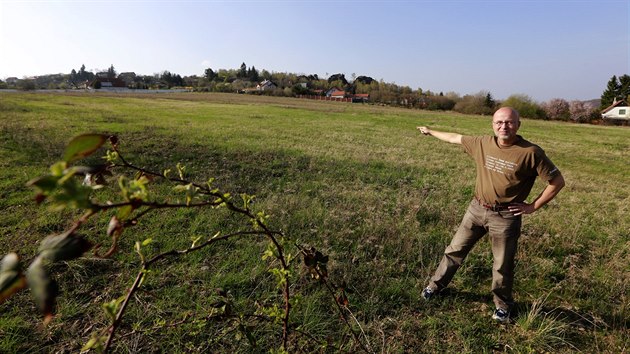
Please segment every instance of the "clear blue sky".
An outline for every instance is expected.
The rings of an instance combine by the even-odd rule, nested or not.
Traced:
[[[456,92],[461,95],[489,91],[500,100],[512,94],[525,94],[540,102],[556,97],[570,100],[599,98],[611,76],[630,73],[630,0],[500,0],[314,1],[251,0],[247,1],[177,0],[157,1],[0,0],[0,79],[56,73],[68,73],[84,64],[91,71],[104,70],[113,64],[117,72],[133,71],[138,74],[154,74],[165,70],[182,75],[203,75],[204,69],[237,69],[242,63],[271,71],[316,74],[325,78],[336,73],[344,73],[349,80],[355,74],[435,92]]]

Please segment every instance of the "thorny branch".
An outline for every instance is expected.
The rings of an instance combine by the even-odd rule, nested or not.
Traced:
[[[134,201],[118,204],[117,207],[125,206],[135,202],[133,206],[137,208],[145,206],[149,208],[123,225],[136,223],[138,218],[152,210],[163,208],[196,207],[225,205],[229,210],[243,215],[253,221],[263,231],[249,232],[241,232],[210,239],[202,244],[182,251],[172,251],[161,254],[144,263],[125,299],[114,322],[110,327],[110,331],[105,348],[108,349],[116,329],[121,321],[131,295],[137,290],[147,269],[155,262],[167,256],[186,254],[203,248],[217,241],[240,235],[265,235],[272,243],[277,251],[277,256],[284,271],[289,271],[289,266],[284,255],[283,248],[275,236],[283,236],[281,232],[273,231],[247,207],[242,208],[236,205],[224,195],[216,191],[210,190],[209,186],[202,185],[180,178],[170,178],[164,175],[142,168],[135,166],[127,161],[119,151],[116,144],[112,144],[112,148],[117,154],[122,164],[113,166],[128,168],[153,177],[160,178],[173,182],[186,185],[190,184],[198,189],[199,194],[217,197],[217,201],[192,204],[171,204],[149,203],[141,201]],[[290,285],[286,275],[283,284],[284,311],[282,337],[282,346],[285,352],[288,346],[290,305]],[[103,210],[117,206],[103,206]]]
[[[334,300],[336,306],[344,322],[351,332],[355,340],[361,347],[365,352],[370,353],[372,352],[363,342],[359,336],[353,328],[348,319],[346,312],[350,313],[359,327],[360,325],[350,310],[344,305],[343,307],[336,295],[335,290],[328,280],[328,275],[322,272],[318,266],[314,266],[309,269],[315,272],[320,282],[324,284],[329,293]],[[310,256],[307,250],[300,246],[301,245],[296,245],[302,254],[302,255],[306,257]]]
[[[112,239],[112,246],[103,256],[96,253],[100,245],[94,245],[94,254],[99,257],[108,257],[116,251],[118,239],[126,228],[137,225],[140,219],[152,211],[173,208],[225,207],[231,212],[242,215],[252,223],[252,230],[235,232],[221,237],[219,233],[199,244],[197,239],[189,248],[164,252],[146,260],[141,250],[142,244],[137,242],[136,249],[141,259],[141,267],[125,296],[108,304],[106,308],[113,321],[102,336],[92,338],[83,349],[97,348],[108,351],[132,298],[140,287],[149,269],[156,263],[168,257],[177,257],[206,248],[215,243],[235,237],[262,236],[268,239],[274,251],[268,250],[281,264],[278,275],[278,285],[282,290],[285,311],[280,315],[282,324],[282,349],[285,353],[288,349],[290,328],[289,323],[290,312],[289,255],[285,255],[281,241],[285,234],[270,229],[265,222],[267,216],[262,212],[255,213],[248,207],[254,196],[243,195],[243,206],[236,205],[228,194],[223,194],[212,187],[212,179],[205,186],[184,179],[184,167],[178,164],[179,178],[168,177],[168,170],[162,174],[138,167],[127,161],[117,149],[117,137],[98,134],[85,134],[73,138],[66,149],[63,160],[51,166],[51,174],[33,180],[28,183],[39,191],[35,199],[38,204],[51,195],[57,206],[63,208],[69,206],[86,211],[66,231],[58,235],[51,235],[42,241],[40,252],[27,271],[28,283],[45,318],[45,323],[51,318],[56,294],[56,285],[42,265],[58,261],[76,259],[93,246],[76,231],[93,216],[109,210],[119,210],[109,221],[107,233]],[[90,181],[93,176],[97,185],[104,184],[103,174],[111,175],[111,168],[119,168],[137,171],[136,178],[128,183],[122,176],[119,182],[124,202],[97,204],[90,200],[91,189],[79,186],[71,178],[77,174],[85,174],[85,181]],[[347,298],[342,285],[340,298],[335,297],[336,287],[329,282],[325,267],[328,257],[313,249],[309,251],[295,244],[304,256],[305,263],[325,286],[333,299],[344,322],[350,330],[356,341],[365,352],[371,352],[349,322],[347,311],[362,330],[361,326],[347,306]],[[157,202],[148,200],[145,185],[156,177],[179,185],[175,189],[186,190],[186,203]],[[14,252],[3,260],[3,276],[10,281],[4,281],[2,301],[25,286],[24,276],[19,269],[19,258]],[[90,155],[108,139],[115,153],[107,155],[108,165],[68,167],[70,163]],[[291,328],[293,332],[315,339],[311,336],[296,328]]]
[[[162,253],[155,256],[149,260],[142,263],[141,269],[138,273],[121,306],[113,322],[108,329],[108,334],[104,351],[107,352],[110,347],[116,331],[122,321],[125,312],[130,299],[139,288],[142,283],[144,276],[153,264],[167,257],[184,255],[204,248],[216,242],[228,239],[237,236],[251,235],[256,236],[261,234],[261,232],[236,232],[231,234],[214,237],[202,243],[183,250],[173,250]]]

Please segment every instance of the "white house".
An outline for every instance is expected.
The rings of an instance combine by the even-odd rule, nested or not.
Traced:
[[[627,101],[624,100],[618,101],[615,100],[612,105],[603,110],[601,115],[603,119],[626,120],[630,120],[630,108]]]
[[[273,81],[267,80],[265,80],[256,86],[257,90],[262,91],[271,90],[277,88],[277,85],[272,82]]]

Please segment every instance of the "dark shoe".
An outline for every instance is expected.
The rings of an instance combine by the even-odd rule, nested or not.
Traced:
[[[431,299],[436,293],[436,291],[429,287],[426,287],[422,292],[422,298],[427,301]]]
[[[509,322],[510,318],[510,314],[508,310],[497,308],[492,316],[492,318],[498,322],[503,323],[505,323]]]

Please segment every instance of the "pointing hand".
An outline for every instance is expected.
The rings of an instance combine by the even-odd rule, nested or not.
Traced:
[[[422,134],[427,135],[431,135],[431,131],[428,127],[422,126],[418,126],[417,128]]]

